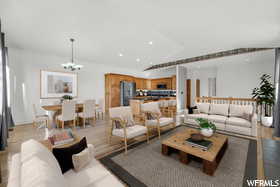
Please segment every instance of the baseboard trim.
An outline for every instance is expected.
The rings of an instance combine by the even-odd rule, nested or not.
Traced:
[[[27,121],[23,122],[15,122],[15,126],[29,125],[33,123],[32,121]]]

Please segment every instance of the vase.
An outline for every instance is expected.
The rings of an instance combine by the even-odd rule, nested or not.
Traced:
[[[213,129],[209,128],[202,128],[201,130],[201,134],[206,137],[211,137],[212,136],[214,132]]]
[[[269,127],[272,126],[273,118],[274,117],[269,117],[263,116],[262,118],[262,122],[261,120],[263,126]]]

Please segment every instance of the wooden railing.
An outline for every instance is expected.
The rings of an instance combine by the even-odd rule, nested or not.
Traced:
[[[247,105],[252,105],[256,106],[256,100],[251,98],[236,98],[230,97],[226,98],[212,97],[196,97],[195,101],[198,102],[212,103],[219,104],[230,104]]]

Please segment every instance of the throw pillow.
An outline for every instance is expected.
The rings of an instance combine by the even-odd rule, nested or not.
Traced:
[[[252,114],[251,114],[244,112],[242,116],[242,118],[247,120],[251,122],[252,118]]]
[[[73,164],[74,168],[74,171],[78,172],[79,171],[87,165],[89,164],[92,158],[90,152],[89,148],[87,148],[85,149],[81,152],[77,154],[73,154],[72,157]]]
[[[194,106],[192,107],[188,107],[189,114],[193,114],[195,112],[192,110],[197,109],[197,106]]]
[[[114,120],[114,127],[117,129],[121,129],[122,127],[121,122],[118,120]]]
[[[209,112],[210,104],[208,103],[197,103],[197,106],[199,110],[199,113],[203,113],[208,114]]]
[[[53,153],[57,160],[59,164],[62,171],[62,173],[64,173],[73,168],[74,168],[74,166],[72,160],[72,155],[75,154],[79,153],[85,149],[86,147],[87,149],[87,142],[85,136],[81,141],[75,144],[68,147],[62,148],[55,148],[53,149]]]
[[[146,113],[147,117],[147,120],[155,120],[157,118],[151,113]]]
[[[199,114],[199,112],[200,114],[199,109],[193,109],[193,114]]]
[[[210,114],[215,115],[219,115],[226,116],[230,115],[228,114],[229,112],[229,104],[211,104],[210,107]]]

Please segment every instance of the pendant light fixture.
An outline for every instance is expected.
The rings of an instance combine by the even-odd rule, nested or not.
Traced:
[[[78,70],[79,70],[84,66],[80,65],[74,63],[74,59],[73,55],[74,53],[73,48],[73,44],[75,40],[72,38],[70,38],[71,46],[72,51],[71,62],[69,62],[65,64],[61,64],[64,68],[65,69],[73,71]]]

